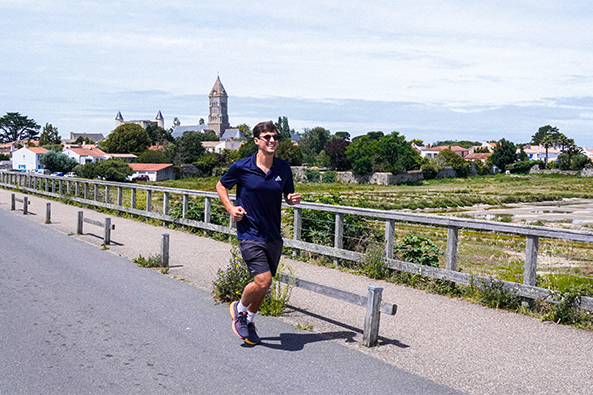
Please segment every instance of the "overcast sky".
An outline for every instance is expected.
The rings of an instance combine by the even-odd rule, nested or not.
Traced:
[[[160,110],[168,128],[176,116],[185,126],[208,116],[208,95],[218,74],[229,95],[229,116],[231,125],[288,117],[290,125],[298,131],[308,127],[322,126],[334,132],[347,130],[354,136],[373,130],[398,131],[409,139],[417,138],[429,143],[439,140],[496,140],[503,138],[519,143],[528,142],[539,127],[550,123],[581,146],[593,147],[593,8],[589,1],[479,1],[368,0],[364,1],[240,1],[208,2],[196,0],[166,1],[0,0],[0,116],[14,111],[35,119],[41,126],[51,122],[65,138],[71,132],[110,133],[118,110],[127,119],[153,119]]]

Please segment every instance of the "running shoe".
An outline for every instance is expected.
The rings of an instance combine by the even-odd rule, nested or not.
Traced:
[[[244,339],[247,344],[255,345],[260,343],[261,341],[260,337],[257,334],[254,323],[248,323],[247,326],[248,332],[248,336]]]
[[[239,312],[237,309],[238,301],[233,301],[230,306],[230,313],[233,319],[232,329],[235,334],[242,339],[245,339],[249,336],[249,332],[247,324],[247,314],[244,312]]]

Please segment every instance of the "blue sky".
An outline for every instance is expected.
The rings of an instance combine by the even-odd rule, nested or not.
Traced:
[[[70,131],[108,134],[113,128],[116,114],[120,110],[125,119],[153,119],[160,110],[168,128],[176,116],[185,126],[207,117],[208,103],[207,96],[218,74],[229,95],[229,114],[231,125],[288,117],[291,126],[298,131],[308,127],[322,126],[334,132],[345,130],[356,136],[372,130],[392,131],[428,142],[440,140],[496,140],[503,138],[519,143],[528,142],[540,126],[551,124],[582,146],[593,146],[593,19],[588,1],[436,1],[339,1],[260,2],[140,1],[0,0],[0,114],[16,111],[35,119],[40,125],[50,122],[66,138]]]

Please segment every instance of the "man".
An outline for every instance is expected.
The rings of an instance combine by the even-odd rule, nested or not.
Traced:
[[[237,235],[242,256],[245,261],[254,280],[245,287],[240,301],[231,303],[230,310],[233,320],[233,332],[248,344],[257,344],[261,341],[255,329],[254,318],[262,303],[277,271],[283,244],[280,230],[282,197],[290,205],[299,204],[302,196],[294,191],[294,187],[291,169],[289,163],[274,156],[278,142],[278,132],[273,122],[261,122],[253,128],[254,141],[258,148],[258,152],[252,156],[234,163],[217,184],[216,188],[219,196],[226,209],[237,223]],[[235,206],[230,200],[228,190],[237,184]]]

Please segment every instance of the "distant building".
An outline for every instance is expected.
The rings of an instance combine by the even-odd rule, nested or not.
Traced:
[[[100,133],[78,133],[70,132],[70,138],[62,141],[67,144],[72,144],[76,142],[79,138],[83,138],[83,143],[87,138],[94,143],[97,143],[105,140],[104,134]]]
[[[138,158],[136,155],[132,154],[123,154],[107,153],[104,155],[106,159],[113,159],[122,160],[127,162],[132,163],[136,162]]]
[[[469,151],[468,149],[458,146],[438,146],[436,147],[431,147],[421,148],[420,154],[422,158],[426,157],[430,159],[436,157],[442,150],[449,149],[463,158],[468,155]]]
[[[170,179],[174,178],[173,164],[160,164],[138,163],[130,163],[130,166],[134,172],[129,178],[130,180],[138,176],[143,175],[147,175],[150,181],[158,181]]]
[[[75,159],[77,163],[82,164],[91,163],[107,159],[106,153],[98,148],[91,146],[85,147],[67,147],[61,152],[65,154],[69,157]]]
[[[17,150],[12,153],[12,168],[15,170],[33,172],[44,168],[44,166],[39,163],[40,156],[48,151],[47,149],[40,147],[24,147]]]
[[[209,130],[214,130],[217,136],[220,138],[226,129],[230,128],[228,113],[228,96],[225,89],[222,84],[218,76],[209,95],[209,110],[208,123],[207,125]]]
[[[164,119],[160,110],[158,112],[154,121],[150,120],[137,120],[125,121],[120,111],[115,118],[115,128],[121,125],[126,124],[137,124],[145,129],[151,125],[160,127],[164,129]]]
[[[226,129],[222,135],[220,136],[220,140],[223,141],[244,140],[246,140],[245,136],[243,135],[239,129]]]
[[[185,126],[178,125],[174,130],[172,134],[172,137],[177,138],[177,137],[181,137],[185,131],[194,131],[199,132],[206,133],[209,131],[207,125],[183,125]]]

